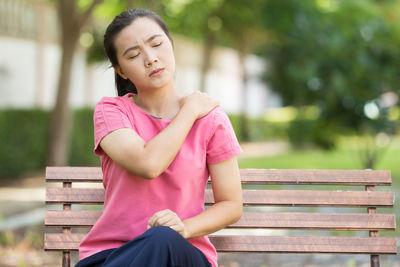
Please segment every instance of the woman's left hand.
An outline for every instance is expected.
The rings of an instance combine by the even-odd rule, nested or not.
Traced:
[[[177,232],[185,238],[185,239],[189,237],[189,235],[184,223],[182,221],[178,216],[177,214],[172,211],[168,209],[164,209],[166,210],[159,211],[154,214],[148,221],[148,225],[147,227],[148,229],[152,227],[159,226],[165,226],[169,227]]]

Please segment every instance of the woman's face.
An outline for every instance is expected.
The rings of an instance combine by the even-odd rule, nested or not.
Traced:
[[[171,42],[168,37],[156,22],[149,18],[143,17],[135,20],[128,26],[123,29],[117,36],[115,40],[115,46],[119,65],[114,67],[118,74],[125,79],[129,79],[136,86],[139,91],[154,88],[159,88],[173,82],[173,78],[175,70],[175,61]]]

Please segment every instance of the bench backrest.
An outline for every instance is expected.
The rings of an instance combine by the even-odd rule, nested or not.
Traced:
[[[244,211],[243,217],[236,223],[227,228],[235,229],[234,235],[225,230],[209,237],[219,252],[269,252],[371,254],[371,262],[376,262],[379,254],[397,254],[396,240],[392,237],[378,237],[378,230],[395,230],[396,226],[394,214],[377,214],[377,208],[394,207],[394,194],[389,191],[376,191],[374,187],[391,185],[390,171],[364,170],[287,170],[241,169],[241,176],[243,187]],[[46,182],[62,183],[62,187],[46,187],[46,204],[62,204],[62,210],[47,210],[45,218],[45,227],[61,227],[60,233],[45,233],[45,250],[58,250],[64,252],[63,266],[69,266],[70,251],[76,251],[85,234],[74,229],[87,228],[86,233],[101,214],[101,210],[93,210],[88,204],[103,204],[104,196],[104,188],[91,188],[90,183],[97,184],[102,183],[101,167],[47,167],[46,172]],[[334,230],[365,231],[364,236],[350,234],[346,236],[322,235],[290,235],[293,230]],[[257,233],[254,235],[248,234],[248,229],[285,229],[284,235],[274,236]],[[205,205],[210,205],[214,202],[211,188],[206,190]],[[79,204],[79,210],[71,210],[72,204]],[[272,209],[270,207],[286,207],[284,211]],[[298,207],[314,207],[308,210],[298,210]],[[360,212],[360,207],[365,207],[364,212]],[[328,211],[320,207],[331,207]],[[345,186],[345,190],[340,190],[340,186]],[[324,185],[320,189],[317,185]],[[81,183],[85,183],[82,189]]]

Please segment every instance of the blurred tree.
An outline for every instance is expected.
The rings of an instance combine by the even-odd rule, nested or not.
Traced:
[[[223,9],[221,9],[219,15],[222,19],[223,25],[222,30],[228,41],[231,46],[238,51],[238,57],[240,69],[241,89],[241,102],[240,129],[243,142],[244,141],[250,141],[248,119],[246,114],[248,102],[247,97],[247,83],[249,76],[247,72],[245,61],[247,55],[253,52],[267,40],[266,30],[262,28],[261,24],[262,14],[259,9],[266,3],[266,0],[256,0],[250,1],[232,0],[226,2]]]
[[[196,0],[189,1],[184,5],[178,7],[175,5],[177,1],[171,0],[167,1],[168,13],[173,15],[167,18],[167,21],[173,31],[197,38],[203,39],[203,51],[200,81],[200,91],[206,91],[206,76],[211,64],[212,52],[216,44],[221,44],[229,46],[237,50],[240,69],[241,89],[242,94],[241,96],[242,108],[240,120],[240,130],[243,141],[248,141],[249,139],[247,118],[245,112],[247,110],[246,87],[248,77],[245,66],[245,57],[264,41],[266,36],[265,30],[261,28],[261,20],[262,14],[259,9],[267,0],[255,0],[251,1],[231,0],[227,1],[221,0],[206,0],[208,1]]]
[[[67,164],[69,143],[71,113],[68,105],[70,81],[71,72],[74,55],[81,31],[88,21],[94,9],[102,0],[83,1],[79,1],[80,7],[77,0],[59,0],[58,3],[61,35],[60,41],[62,53],[57,91],[56,103],[52,115],[50,129],[49,149],[47,159],[47,165],[52,166],[62,166]]]
[[[162,14],[171,31],[180,34],[202,41],[202,60],[200,70],[200,79],[199,90],[206,93],[206,77],[211,64],[212,53],[217,42],[217,34],[221,29],[222,23],[221,19],[218,15],[224,7],[227,1],[223,0],[190,0],[183,3],[175,0],[168,0],[163,1],[165,6],[165,13]]]
[[[336,0],[297,1],[293,0],[269,1],[264,7],[263,24],[274,33],[272,39],[262,52],[272,66],[266,76],[266,80],[282,98],[285,105],[301,106],[306,105],[316,105],[319,109],[319,114],[313,130],[314,142],[326,148],[334,147],[335,135],[344,131],[354,131],[358,133],[370,133],[375,134],[382,131],[391,134],[395,129],[395,124],[389,120],[387,114],[389,109],[398,102],[400,75],[398,64],[400,57],[398,50],[400,46],[399,16],[392,9],[399,6],[399,1],[390,0],[386,1],[370,0],[361,1],[353,0],[340,1]],[[393,100],[385,101],[385,95]],[[299,113],[299,120],[303,114]]]

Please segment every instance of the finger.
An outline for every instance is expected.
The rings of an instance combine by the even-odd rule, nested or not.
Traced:
[[[167,217],[163,217],[157,220],[155,224],[158,225],[165,226],[169,226],[177,224],[181,221],[180,220],[174,216],[165,216]]]
[[[179,222],[180,220],[178,216],[174,213],[172,212],[168,212],[164,214],[161,215],[163,216],[156,217],[154,224],[157,225],[163,225],[170,224],[175,222]]]
[[[168,209],[164,210],[162,210],[155,213],[149,218],[148,223],[149,226],[152,227],[157,225],[156,222],[158,219],[163,217],[168,214],[172,213],[173,212]]]

